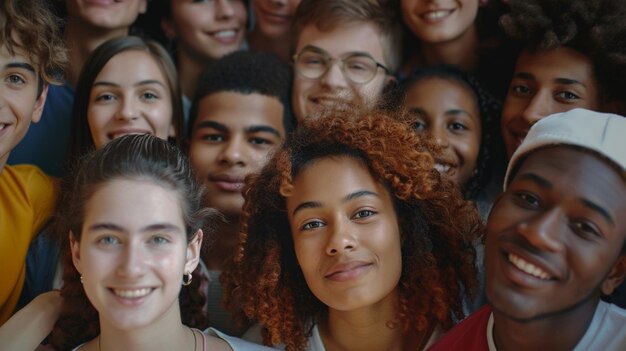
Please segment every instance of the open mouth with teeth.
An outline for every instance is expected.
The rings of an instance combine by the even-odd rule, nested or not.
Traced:
[[[226,30],[222,30],[210,33],[211,36],[219,40],[230,41],[235,39],[237,35],[238,31],[234,29],[230,29]]]
[[[434,21],[439,20],[446,17],[450,15],[454,12],[454,9],[450,10],[438,10],[427,12],[421,15],[422,18],[428,21]]]
[[[510,253],[507,256],[508,261],[514,266],[521,271],[527,274],[542,280],[551,280],[551,276],[546,272],[542,269],[531,263],[514,254]]]
[[[138,299],[146,296],[150,294],[154,289],[155,288],[151,288],[131,289],[130,290],[124,289],[115,289],[113,288],[109,290],[112,291],[115,295],[125,299]]]
[[[448,175],[452,175],[455,173],[456,167],[455,165],[449,163],[441,162],[436,162],[434,166],[435,170],[437,170],[439,173]]]

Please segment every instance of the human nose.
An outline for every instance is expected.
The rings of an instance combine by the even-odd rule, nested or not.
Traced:
[[[222,149],[218,157],[220,163],[232,165],[239,164],[244,164],[244,157],[245,151],[243,150],[245,141],[238,137],[234,137],[227,140]]]
[[[127,278],[134,278],[139,277],[143,275],[146,262],[141,248],[136,244],[131,242],[124,245],[122,249],[122,254],[118,262],[118,266],[117,273],[120,277]]]
[[[334,256],[348,251],[352,251],[356,249],[358,245],[358,242],[350,229],[350,226],[347,219],[338,219],[332,224],[326,248],[327,255]]]
[[[528,243],[535,247],[544,251],[557,252],[563,248],[563,244],[561,236],[561,231],[562,217],[558,209],[555,208],[537,215],[530,220],[519,223],[517,227],[517,232],[525,238]]]
[[[217,0],[215,9],[217,18],[226,19],[233,17],[235,12],[233,5],[230,2],[230,0]]]
[[[338,59],[333,59],[328,61],[326,71],[320,78],[321,82],[326,85],[333,87],[348,87],[348,82],[341,67],[341,63]]]
[[[448,137],[446,129],[440,126],[434,126],[432,127],[431,128],[431,135],[435,141],[439,146],[444,147],[444,148],[449,146]]]
[[[131,121],[129,120],[134,120],[138,118],[138,113],[136,104],[131,99],[127,98],[123,98],[120,107],[117,112],[117,119],[122,120]]]
[[[528,126],[531,126],[541,119],[552,113],[551,108],[548,102],[549,98],[546,93],[536,93],[530,100],[528,104],[524,109],[521,114],[522,118]]]

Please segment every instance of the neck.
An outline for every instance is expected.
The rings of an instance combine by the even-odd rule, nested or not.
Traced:
[[[291,37],[289,32],[282,36],[278,37],[268,37],[263,35],[256,27],[253,31],[248,34],[248,42],[250,49],[258,51],[270,52],[280,58],[284,62],[288,63],[291,59],[290,54],[290,44]]]
[[[573,309],[543,317],[538,317],[530,321],[522,321],[514,320],[495,309],[493,310],[494,318],[494,324],[493,337],[499,351],[543,349],[555,351],[566,350],[572,350],[585,334],[591,322],[600,299],[590,299]]]
[[[67,79],[72,85],[76,86],[82,67],[90,53],[107,40],[117,37],[128,35],[129,28],[122,28],[114,30],[107,29],[107,30],[87,26],[83,23],[75,19],[69,18],[66,24],[65,33],[65,40],[69,53],[69,59],[72,64],[68,69],[67,75]]]
[[[222,223],[216,228],[215,233],[212,238],[209,239],[208,248],[202,258],[208,269],[213,270],[222,271],[227,263],[233,255],[239,241],[239,232],[240,230],[239,217],[233,216],[229,216],[226,223]]]
[[[328,317],[319,324],[319,330],[326,350],[330,351],[347,350],[355,351],[366,350],[387,350],[391,351],[412,350],[418,349],[419,341],[422,336],[404,332],[402,327],[397,320],[397,314],[399,302],[398,294],[395,290],[386,297],[376,304],[349,311],[341,311],[329,308]]]
[[[191,100],[195,99],[194,98],[196,87],[200,76],[206,67],[211,61],[194,57],[184,50],[179,49],[177,57],[177,65],[180,84],[183,94]]]
[[[114,350],[131,350],[135,351],[146,350],[193,350],[197,341],[194,342],[194,335],[190,329],[182,324],[180,317],[179,301],[175,300],[169,310],[156,321],[147,326],[129,330],[123,330],[109,324],[100,317],[100,322],[101,334],[86,345],[88,350],[99,350],[103,351]]]
[[[420,51],[424,65],[429,66],[440,64],[449,64],[458,66],[465,71],[472,72],[477,68],[479,56],[478,51],[480,42],[475,24],[459,37],[449,41],[438,43],[421,43]]]

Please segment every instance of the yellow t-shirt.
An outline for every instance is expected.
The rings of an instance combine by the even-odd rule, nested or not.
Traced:
[[[13,314],[21,292],[25,277],[25,259],[31,239],[38,233],[49,218],[53,210],[56,198],[56,189],[51,179],[36,167],[28,165],[10,166],[6,165],[0,174],[0,326]]]

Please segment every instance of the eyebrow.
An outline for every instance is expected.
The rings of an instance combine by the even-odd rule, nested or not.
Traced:
[[[584,206],[598,213],[603,217],[612,225],[614,225],[614,222],[608,211],[599,205],[587,199],[581,198],[580,201]]]
[[[365,196],[373,196],[378,198],[380,196],[376,193],[371,191],[365,190],[360,190],[349,194],[344,197],[341,201],[343,203]],[[315,201],[307,201],[309,202],[304,202],[300,204],[296,207],[292,213],[292,217],[299,211],[305,209],[314,208],[318,208],[322,207],[322,203]]]
[[[34,73],[36,72],[33,66],[30,64],[26,62],[12,62],[14,63],[9,63],[4,66],[4,69],[15,68],[20,68],[25,69]]]
[[[328,52],[321,48],[313,45],[307,45],[301,49],[300,52],[307,50],[315,51],[316,52],[325,55],[329,57],[332,57]],[[373,57],[369,52],[361,51],[351,51],[345,53],[338,57],[358,56],[362,56]]]
[[[165,230],[180,231],[179,227],[170,223],[157,223],[146,226],[140,229],[140,232],[148,232]],[[112,223],[98,223],[91,225],[88,229],[89,231],[106,230],[114,231],[119,232],[125,232],[126,230],[122,227]]]
[[[560,77],[561,78],[555,78],[554,81],[555,82],[559,84],[568,85],[580,85],[586,88],[585,84],[575,79],[568,78],[564,78]],[[519,72],[514,74],[514,77],[517,78],[528,80],[536,80],[535,76],[533,74],[525,72]]]
[[[280,138],[281,136],[280,132],[276,129],[272,127],[265,125],[256,125],[250,126],[245,128],[245,132],[248,133],[267,132],[275,135]],[[210,128],[215,129],[221,132],[225,133],[229,131],[229,128],[225,125],[221,123],[214,121],[206,120],[208,121],[203,121],[198,124],[195,129],[197,130],[203,128]]]
[[[132,85],[136,87],[138,86],[149,85],[155,84],[163,87],[165,87],[165,85],[161,82],[157,80],[142,80]],[[119,87],[122,86],[116,83],[105,81],[97,81],[99,82],[94,82],[93,86],[104,86]]]
[[[531,181],[536,183],[541,187],[549,189],[553,189],[553,185],[551,182],[544,178],[539,176],[539,175],[532,173],[523,173],[518,176],[518,179]]]

